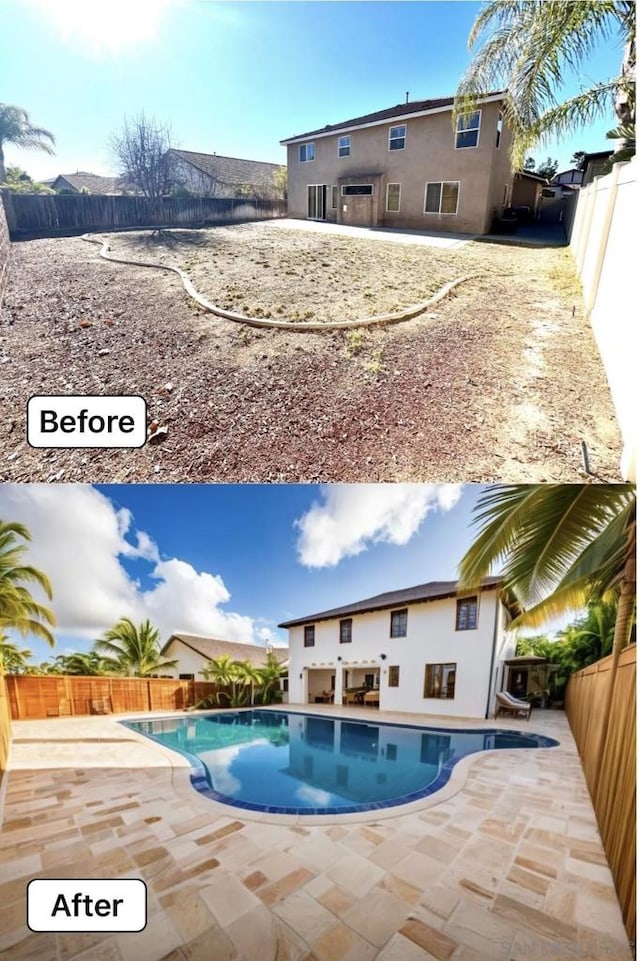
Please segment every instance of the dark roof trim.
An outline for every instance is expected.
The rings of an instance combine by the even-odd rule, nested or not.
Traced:
[[[523,170],[519,170],[515,172],[515,176],[520,177],[530,178],[546,185],[549,183],[548,179],[529,171]]]
[[[401,121],[415,117],[449,111],[453,106],[455,97],[449,97],[409,102],[334,124],[329,124],[323,127],[279,141],[283,145],[294,144],[312,137],[321,137],[352,129],[377,125],[389,120]],[[478,104],[502,100],[505,96],[505,91],[493,91],[478,99]]]
[[[339,607],[281,623],[278,627],[287,628],[358,614],[370,613],[379,610],[388,610],[413,604],[450,597],[471,595],[473,591],[459,592],[457,581],[446,581],[442,582],[431,582],[413,587],[389,592]],[[479,589],[484,591],[502,587],[504,581],[499,577],[485,578]],[[505,594],[505,602],[513,617],[521,609],[510,592]]]
[[[611,149],[597,152],[585,153],[583,164],[595,159],[607,158],[613,155],[614,151]]]

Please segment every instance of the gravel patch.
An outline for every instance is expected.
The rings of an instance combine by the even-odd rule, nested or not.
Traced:
[[[74,237],[14,243],[0,331],[0,479],[7,481],[223,481],[583,481],[580,441],[587,443],[596,480],[619,480],[620,441],[607,385],[591,332],[582,314],[579,289],[567,250],[518,248],[477,242],[450,250],[312,235],[262,223],[194,231],[108,235],[112,250],[183,266],[204,296],[231,309],[245,309],[253,315],[334,320],[397,309],[426,298],[448,280],[466,273],[480,272],[428,314],[391,328],[344,332],[291,333],[245,327],[207,314],[187,298],[177,277],[143,268],[109,263],[97,257],[97,247]],[[32,450],[26,443],[26,402],[34,394],[141,394],[147,400],[150,417],[169,428],[163,442],[137,450]]]

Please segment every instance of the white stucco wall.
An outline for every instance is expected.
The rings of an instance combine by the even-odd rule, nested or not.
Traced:
[[[339,644],[339,618],[315,623],[315,647],[304,648],[304,625],[289,629],[290,660],[289,677],[289,703],[309,703],[313,691],[329,686],[331,674],[335,672],[335,703],[342,703],[344,669],[350,672],[349,687],[355,676],[352,672],[369,673],[380,670],[380,709],[448,716],[481,718],[485,716],[489,689],[489,713],[493,712],[495,690],[501,679],[501,661],[512,654],[513,642],[505,632],[505,611],[495,590],[479,593],[477,627],[473,630],[456,631],[456,597],[408,605],[407,636],[403,638],[390,638],[390,609],[353,616],[352,643]],[[454,699],[424,698],[425,664],[457,663]],[[399,687],[392,688],[388,686],[389,668],[392,664],[400,667]],[[495,638],[496,656],[492,669],[491,662]],[[365,663],[371,666],[365,671],[363,667]]]
[[[162,672],[172,677],[176,678],[181,674],[193,674],[195,679],[201,681],[205,679],[199,673],[207,662],[205,658],[175,639],[169,645],[163,657],[169,660],[177,659],[178,661],[176,668],[167,670]]]

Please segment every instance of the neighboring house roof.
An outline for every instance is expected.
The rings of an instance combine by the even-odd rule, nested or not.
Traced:
[[[203,153],[172,148],[168,153],[190,164],[200,172],[221,183],[234,185],[239,184],[263,184],[271,180],[274,174],[281,169],[283,165]]]
[[[582,170],[586,170],[587,164],[590,162],[608,158],[613,155],[614,151],[610,149],[597,152],[585,153],[581,167]]]
[[[170,644],[174,641],[180,642],[195,653],[200,655],[207,660],[225,655],[234,660],[247,660],[252,664],[259,666],[264,665],[267,653],[267,648],[254,645],[227,641],[204,636],[193,635],[184,633],[173,633],[161,650],[161,654],[165,655]],[[285,660],[288,656],[288,648],[273,648],[273,653],[281,660]]]
[[[546,185],[550,181],[546,178],[530,171],[523,170],[519,170],[514,172],[514,177],[529,179],[533,180]]]
[[[416,101],[411,101],[335,124],[328,124],[324,127],[313,130],[285,139],[279,142],[284,145],[313,137],[328,135],[340,131],[358,127],[373,126],[387,120],[400,120],[414,116],[445,111],[452,107],[455,99],[452,95],[448,97]],[[490,92],[480,99],[480,103],[503,99],[505,95],[503,91]]]
[[[576,168],[569,168],[569,169],[556,173],[551,180],[552,184],[556,183],[577,184],[581,182],[583,174],[583,170]]]
[[[80,171],[72,174],[59,175],[51,183],[54,189],[69,189],[80,192],[84,189],[93,194],[120,194],[128,187],[121,177],[106,177],[88,172]]]
[[[281,623],[278,627],[285,628],[356,614],[360,614],[455,596],[459,593],[457,581],[435,581],[404,589],[387,592],[350,604]],[[484,579],[480,589],[502,588],[503,581],[498,576]],[[515,599],[509,598],[510,608],[517,609]]]

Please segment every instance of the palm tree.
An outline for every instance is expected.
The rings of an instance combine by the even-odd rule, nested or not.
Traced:
[[[617,606],[615,601],[607,602],[602,601],[590,606],[585,616],[566,629],[565,636],[568,641],[573,641],[576,646],[586,649],[590,648],[594,655],[592,661],[586,662],[583,666],[596,661],[608,655],[612,651],[617,613]]]
[[[244,686],[250,688],[250,705],[253,706],[254,702],[254,693],[256,687],[260,688],[263,683],[263,678],[261,669],[247,660],[235,662],[234,673]]]
[[[39,149],[49,154],[54,153],[51,145],[55,143],[54,135],[46,129],[32,125],[28,113],[22,108],[0,102],[0,182],[4,181],[6,173],[3,147],[5,143],[11,143],[18,147],[25,149]]]
[[[176,667],[177,661],[163,660],[160,655],[159,630],[153,627],[148,618],[137,627],[130,618],[123,617],[99,639],[94,642],[93,653],[104,656],[103,663],[108,670],[128,676],[148,676]]]
[[[477,45],[477,50],[457,90],[453,121],[473,109],[481,96],[492,90],[502,89],[508,92],[504,108],[505,120],[512,132],[512,165],[517,169],[522,167],[527,151],[553,134],[560,137],[592,123],[596,117],[615,112],[619,128],[613,132],[627,151],[635,142],[635,0],[527,0],[490,0],[477,16],[468,40],[470,50]],[[595,48],[614,34],[618,35],[624,47],[621,70],[617,76],[596,82],[560,103],[556,96],[569,73],[583,79]]]
[[[37,584],[50,600],[52,596],[52,585],[46,574],[34,567],[22,563],[26,547],[16,539],[21,538],[26,541],[31,541],[31,535],[25,526],[16,522],[0,522],[0,634],[12,629],[24,637],[31,635],[45,641],[53,647],[56,641],[49,628],[55,624],[54,614],[49,608],[36,601],[24,583],[28,582]]]
[[[228,706],[233,707],[243,706],[247,699],[247,694],[244,679],[246,675],[240,663],[231,659],[228,655],[220,655],[219,657],[210,659],[200,672],[206,679],[216,683],[217,689],[214,698],[217,704],[221,703],[222,698],[226,699]]]
[[[58,655],[55,659],[56,664],[64,674],[73,675],[96,676],[107,675],[113,673],[113,665],[95,651],[91,651],[87,653],[75,652],[65,655]]]
[[[262,681],[260,696],[263,704],[269,704],[273,699],[276,691],[280,690],[280,680],[287,674],[288,668],[278,660],[274,650],[267,653],[266,663],[260,670]]]
[[[617,602],[609,685],[603,717],[609,717],[620,650],[630,642],[635,614],[636,577],[635,555],[636,539],[636,499],[633,485],[566,485],[544,484],[540,485],[498,485],[485,492],[475,507],[476,523],[482,527],[459,565],[460,589],[477,587],[495,564],[501,563],[504,587],[514,593],[523,611],[513,622],[513,626],[537,626],[567,610],[583,608],[597,602]],[[597,754],[600,763],[606,737],[605,722]]]
[[[20,648],[9,640],[5,635],[0,635],[0,674],[20,674],[25,673],[28,666],[28,662],[33,656],[32,651],[25,648]]]
[[[553,661],[555,655],[558,649],[558,642],[552,640],[544,635],[538,635],[518,638],[516,642],[516,656],[532,656],[546,657],[549,661]]]

